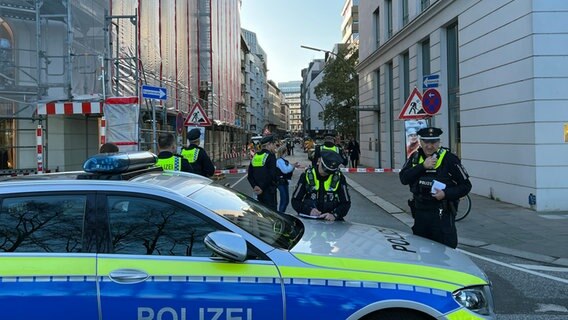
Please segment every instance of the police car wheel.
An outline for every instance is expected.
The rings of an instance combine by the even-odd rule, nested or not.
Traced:
[[[401,309],[391,309],[387,310],[384,310],[373,313],[361,318],[361,320],[402,320],[400,319],[409,320],[429,320],[434,318],[427,315],[421,313],[417,311]]]

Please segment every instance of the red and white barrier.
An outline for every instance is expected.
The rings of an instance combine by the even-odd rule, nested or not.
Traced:
[[[379,168],[340,168],[341,173],[342,172],[353,173],[396,173],[400,172],[401,169]],[[216,169],[215,174],[236,174],[247,173],[247,169],[230,169],[228,170],[217,170]],[[301,169],[306,168],[301,166],[300,166]]]
[[[103,116],[100,121],[100,145],[102,145],[106,143],[106,120],[104,116]]]
[[[40,125],[39,124],[36,130],[37,160],[37,174],[43,174],[43,133],[42,126]]]

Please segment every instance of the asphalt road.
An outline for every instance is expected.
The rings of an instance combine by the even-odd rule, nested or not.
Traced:
[[[497,319],[564,320],[568,319],[568,268],[561,268],[481,249],[463,246],[458,249],[466,254],[486,273],[493,284],[493,289]],[[351,190],[352,207],[346,219],[353,222],[377,225],[407,232],[411,232],[410,228],[355,191]],[[227,175],[223,179],[216,182],[227,185],[239,191],[249,195],[253,194],[244,173],[243,174]],[[296,172],[290,186],[290,195],[293,191],[300,172]],[[293,213],[293,209],[289,205],[286,212]]]

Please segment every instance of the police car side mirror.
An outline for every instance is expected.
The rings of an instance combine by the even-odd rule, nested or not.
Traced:
[[[204,240],[205,245],[218,256],[227,260],[241,262],[245,261],[247,257],[247,245],[245,240],[239,235],[231,232],[223,231],[216,231],[208,234]]]

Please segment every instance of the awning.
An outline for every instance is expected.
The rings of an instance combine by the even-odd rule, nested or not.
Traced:
[[[37,106],[37,115],[57,115],[61,114],[65,115],[80,114],[103,114],[103,101],[84,101],[82,102],[59,102],[39,103]]]

